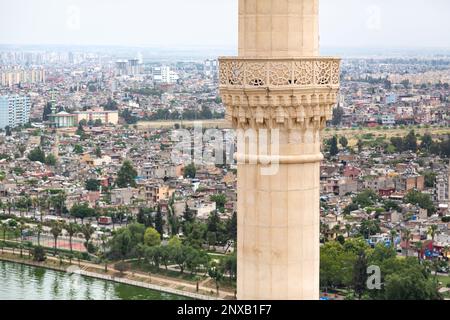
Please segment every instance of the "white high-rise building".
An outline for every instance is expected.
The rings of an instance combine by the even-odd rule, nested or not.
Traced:
[[[10,87],[15,85],[22,84],[26,84],[45,83],[45,76],[46,78],[45,70],[42,68],[25,69],[17,68],[13,68],[9,69],[0,69],[0,86]]]
[[[179,78],[178,74],[170,69],[171,68],[167,66],[164,66],[160,67],[154,67],[153,70],[153,78],[156,83],[165,83],[170,84],[175,83],[177,82]]]
[[[29,96],[24,96],[15,95],[11,96],[0,96],[0,128],[3,129],[8,126],[12,128],[29,123],[30,116],[31,102]]]

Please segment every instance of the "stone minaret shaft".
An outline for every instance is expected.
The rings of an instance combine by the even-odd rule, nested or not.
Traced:
[[[239,0],[239,56],[220,58],[220,92],[227,109],[227,119],[234,128],[249,132],[279,132],[279,152],[271,142],[267,145],[273,155],[261,157],[261,141],[249,140],[239,146],[236,157],[238,161],[238,255],[237,293],[239,299],[288,299],[303,300],[319,298],[319,287],[320,163],[323,158],[320,150],[321,138],[320,133],[331,116],[339,88],[340,60],[336,58],[319,57],[318,0]],[[263,174],[262,169],[267,168],[267,159],[278,160],[278,170],[272,174]]]

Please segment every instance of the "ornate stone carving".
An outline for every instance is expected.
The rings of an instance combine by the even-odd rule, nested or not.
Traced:
[[[313,90],[309,92],[296,90],[284,93],[277,93],[277,97],[268,96],[265,91],[246,92],[222,90],[222,97],[227,110],[226,115],[226,119],[231,123],[234,128],[245,129],[251,128],[256,129],[260,128],[267,129],[302,129],[316,127],[323,130],[327,121],[331,120],[333,106],[336,102],[337,92],[334,90]]]
[[[280,59],[259,59],[225,58],[220,59],[220,92],[227,109],[226,119],[230,122],[234,128],[245,129],[251,128],[256,129],[310,129],[321,130],[332,117],[332,108],[336,101],[339,84],[340,60],[335,58],[318,58]]]
[[[323,57],[278,59],[274,58],[270,59],[249,59],[234,57],[232,58],[220,58],[220,87],[235,88],[276,87],[285,87],[298,88],[315,86],[331,87],[335,88],[339,87],[340,81],[340,59]]]

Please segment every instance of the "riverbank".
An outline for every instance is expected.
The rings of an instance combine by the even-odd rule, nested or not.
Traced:
[[[28,251],[24,250],[21,258],[19,252],[5,249],[0,255],[0,260],[14,263],[23,264],[30,266],[48,269],[61,272],[78,274],[87,277],[139,287],[167,293],[199,300],[215,300],[230,299],[234,296],[230,292],[222,291],[217,295],[209,288],[199,286],[198,293],[196,286],[181,280],[167,279],[156,275],[133,272],[125,272],[121,273],[108,264],[108,271],[105,273],[105,267],[84,261],[69,263],[69,261],[63,260],[53,257],[47,257],[46,262],[34,262],[28,255]]]

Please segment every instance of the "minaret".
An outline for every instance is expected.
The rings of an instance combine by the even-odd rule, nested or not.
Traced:
[[[249,137],[255,132],[256,140],[249,139],[239,145],[236,157],[238,164],[238,257],[237,290],[238,299],[275,300],[319,300],[320,164],[323,159],[321,152],[321,132],[332,115],[332,108],[336,103],[340,80],[340,58],[319,57],[318,0],[239,0],[239,56],[220,58],[220,92],[227,110],[227,119],[235,129]],[[268,161],[277,165],[277,170],[271,173],[266,172]],[[262,151],[267,148],[271,151],[268,156]],[[262,138],[267,132],[268,140]]]

